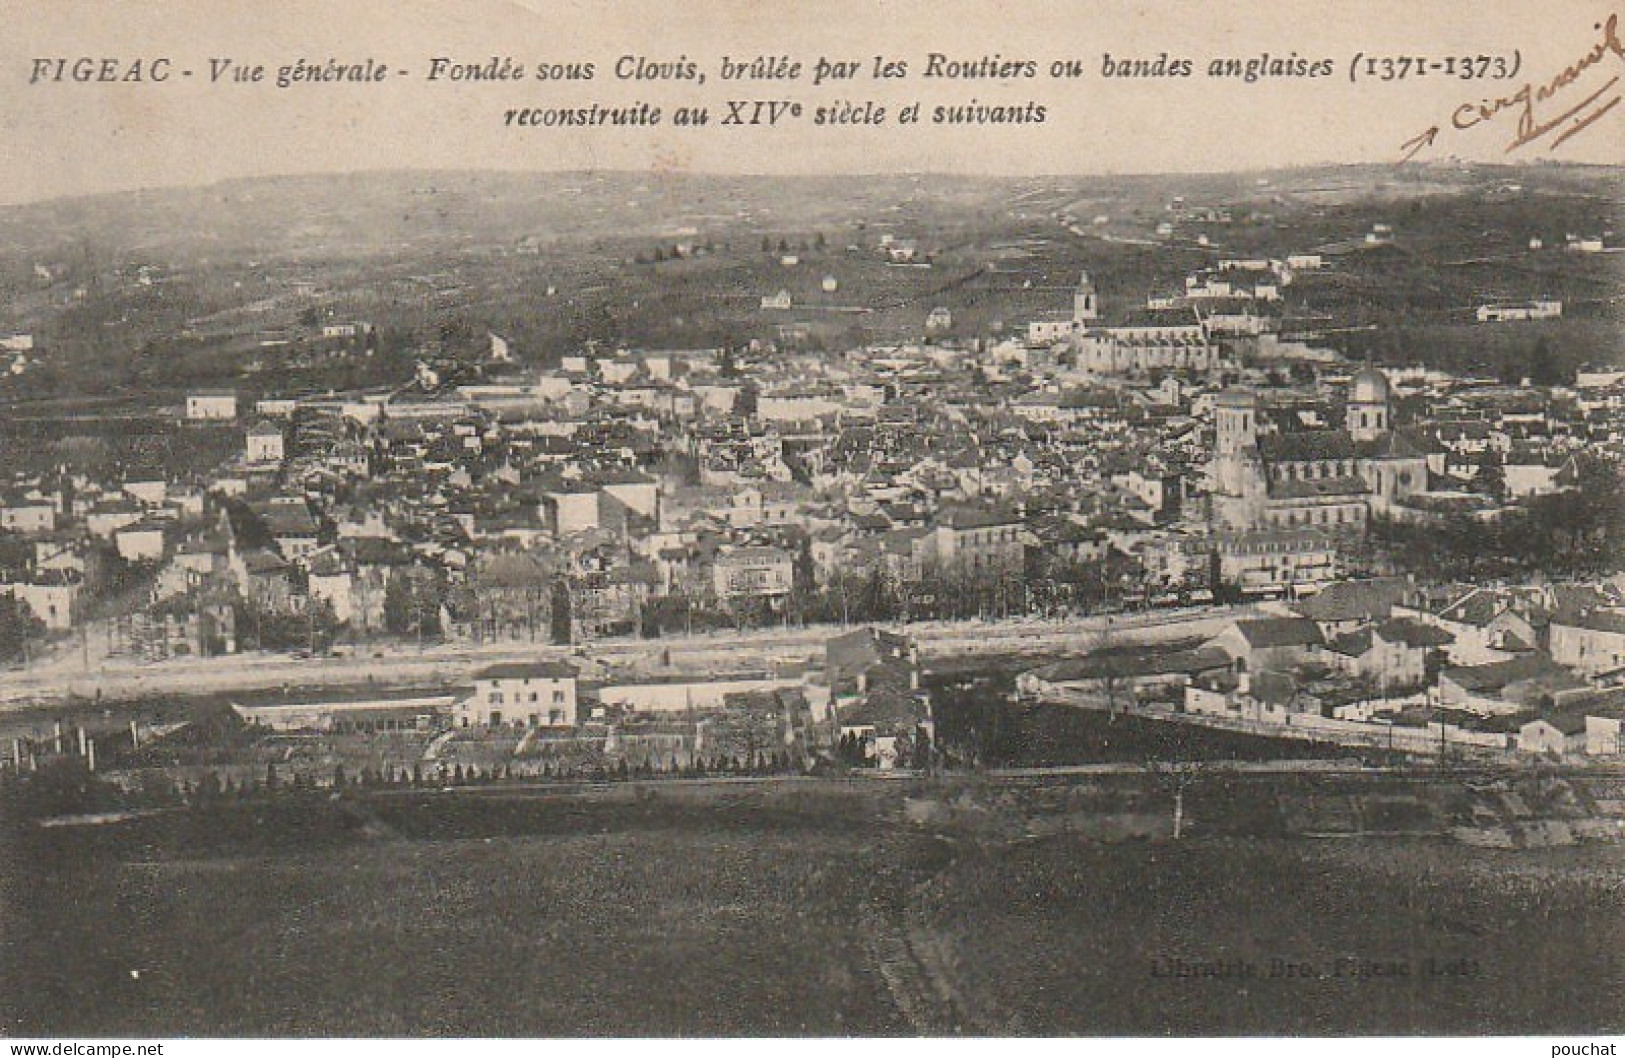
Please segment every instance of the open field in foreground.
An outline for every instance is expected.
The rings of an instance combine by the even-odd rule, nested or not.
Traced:
[[[1507,851],[1468,849],[1428,836],[1320,840],[1283,835],[1274,827],[1207,827],[1177,844],[1160,837],[1167,805],[1142,776],[1122,776],[1065,794],[1070,809],[1102,819],[1047,833],[1021,823],[1039,794],[999,783],[818,782],[545,792],[424,793],[221,805],[109,826],[16,831],[0,847],[0,1033],[11,1035],[621,1035],[1007,1033],[1122,1034],[1577,1032],[1625,1028],[1625,922],[1620,915],[1625,862],[1617,845]],[[1270,778],[1194,803],[1195,820],[1255,801],[1261,817],[1299,779]],[[1302,967],[1292,976],[1270,976],[1277,961]],[[1179,962],[1220,969],[1182,977]],[[920,812],[922,800],[955,810]]]

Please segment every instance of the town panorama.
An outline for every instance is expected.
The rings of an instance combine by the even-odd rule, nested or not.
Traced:
[[[1194,176],[1015,179],[430,172],[263,179],[7,207],[0,222],[0,1035],[509,1036],[1529,1033],[1625,1029],[1618,896],[1625,860],[1625,284],[1619,171],[1602,167],[1436,163]]]

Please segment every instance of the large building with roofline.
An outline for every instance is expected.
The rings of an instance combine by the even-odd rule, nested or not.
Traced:
[[[1277,429],[1257,393],[1228,389],[1214,400],[1216,442],[1209,472],[1215,522],[1232,530],[1312,528],[1338,534],[1359,534],[1372,516],[1389,516],[1409,497],[1428,491],[1429,473],[1426,444],[1391,425],[1391,389],[1383,372],[1366,366],[1351,378],[1343,429]]]

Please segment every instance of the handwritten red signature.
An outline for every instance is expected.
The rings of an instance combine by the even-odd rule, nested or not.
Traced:
[[[1606,21],[1593,26],[1601,36],[1584,55],[1545,83],[1526,82],[1513,95],[1460,104],[1452,113],[1450,127],[1463,131],[1495,121],[1508,111],[1516,114],[1516,130],[1504,150],[1507,154],[1544,138],[1561,128],[1561,132],[1549,140],[1548,149],[1553,150],[1594,123],[1620,103],[1625,94],[1614,92],[1622,78],[1618,74],[1553,117],[1537,116],[1537,109],[1562,94],[1592,68],[1612,56],[1625,62],[1625,44],[1619,36],[1619,15],[1611,14]],[[1436,142],[1442,127],[1436,124],[1401,145],[1402,163]]]

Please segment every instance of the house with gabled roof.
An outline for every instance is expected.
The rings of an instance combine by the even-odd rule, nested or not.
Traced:
[[[1517,449],[1508,454],[1502,468],[1503,478],[1508,496],[1517,499],[1553,494],[1574,488],[1578,485],[1578,468],[1573,453]]]
[[[263,420],[251,426],[246,433],[245,456],[250,463],[281,463],[285,457],[285,442],[283,430],[279,425]]]
[[[1401,577],[1388,577],[1334,582],[1316,593],[1292,604],[1291,609],[1297,615],[1315,621],[1324,636],[1329,638],[1355,631],[1373,622],[1386,620],[1391,616],[1394,606],[1405,598],[1410,589],[1409,580]]]
[[[1523,753],[1542,753],[1566,756],[1584,753],[1587,745],[1587,731],[1586,718],[1583,712],[1567,711],[1533,719],[1518,728],[1517,749]]]
[[[881,771],[916,763],[910,758],[922,746],[930,746],[934,735],[934,726],[928,697],[889,686],[883,686],[871,690],[852,701],[837,708],[837,720],[842,738],[856,738],[861,745],[864,758],[873,761]]]
[[[1544,594],[1536,589],[1474,588],[1441,608],[1415,611],[1416,617],[1449,633],[1454,638],[1448,649],[1450,659],[1458,665],[1482,664],[1509,658],[1541,647],[1545,639]]]
[[[1185,711],[1195,714],[1279,724],[1290,723],[1293,716],[1304,714],[1318,715],[1320,702],[1302,691],[1296,678],[1290,673],[1265,669],[1254,673],[1218,671],[1201,674],[1183,689]]]
[[[1236,671],[1256,672],[1266,669],[1285,671],[1301,663],[1318,658],[1325,641],[1319,627],[1314,621],[1299,617],[1275,617],[1237,620],[1205,644],[1222,650],[1231,660]]]
[[[1390,618],[1350,632],[1344,632],[1328,640],[1323,657],[1334,666],[1372,681],[1383,691],[1419,687],[1426,679],[1429,655],[1452,642],[1450,635],[1441,629],[1407,618]]]
[[[875,627],[865,627],[833,637],[826,641],[826,681],[832,694],[836,697],[863,693],[872,686],[888,682],[916,691],[919,686],[919,654],[917,645],[910,637]]]
[[[460,727],[573,727],[578,723],[577,668],[565,661],[537,661],[491,665],[474,673],[474,693],[456,704],[455,721]]]
[[[1588,691],[1587,683],[1556,663],[1545,653],[1532,651],[1511,659],[1476,665],[1447,668],[1441,671],[1435,693],[1436,702],[1440,708],[1469,712],[1484,716],[1507,715],[1566,705],[1583,697]]]
[[[1625,609],[1614,607],[1588,607],[1562,609],[1552,616],[1548,625],[1550,650],[1554,661],[1568,666],[1585,675],[1593,675],[1615,671],[1625,666]]]

